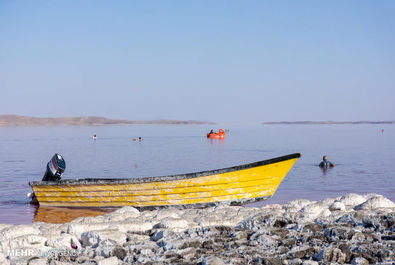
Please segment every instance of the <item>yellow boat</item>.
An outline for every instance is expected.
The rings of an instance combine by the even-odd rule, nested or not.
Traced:
[[[222,169],[193,173],[169,176],[141,178],[115,179],[94,179],[90,178],[84,179],[49,181],[33,181],[29,183],[33,190],[35,196],[34,200],[41,205],[48,206],[77,207],[109,207],[132,206],[136,207],[181,206],[203,207],[220,203],[227,203],[233,205],[240,205],[259,200],[270,198],[300,155],[299,153],[288,155],[258,162]]]

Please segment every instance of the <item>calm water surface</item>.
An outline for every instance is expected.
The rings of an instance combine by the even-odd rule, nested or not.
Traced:
[[[30,223],[34,221],[58,217],[65,221],[82,215],[96,215],[102,212],[86,210],[71,210],[63,208],[38,208],[29,204],[26,194],[31,191],[28,182],[41,179],[45,171],[46,164],[55,152],[62,154],[66,161],[66,170],[63,179],[92,177],[103,178],[117,178],[159,176],[221,168],[275,157],[301,151],[302,156],[288,174],[273,197],[265,203],[280,203],[299,198],[314,200],[338,196],[349,192],[364,193],[372,192],[381,194],[395,202],[395,125],[262,125],[242,127],[238,126],[221,126],[231,130],[224,141],[206,139],[205,134],[211,127],[205,126],[103,126],[81,127],[0,127],[0,223]],[[336,167],[324,173],[317,165],[325,153],[331,162],[337,163]],[[142,136],[143,142],[136,142],[131,139]],[[96,142],[90,137],[94,134],[98,135]]]

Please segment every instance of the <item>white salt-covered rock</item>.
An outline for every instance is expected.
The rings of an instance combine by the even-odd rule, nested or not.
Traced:
[[[104,240],[106,241],[101,241],[98,247],[95,248],[95,256],[101,256],[105,258],[108,258],[114,255],[111,255],[112,252],[115,247],[115,242],[108,240]]]
[[[277,242],[271,236],[264,234],[259,234],[261,235],[254,236],[254,235],[250,238],[249,245],[254,246],[258,245],[268,247],[277,246]]]
[[[4,229],[8,228],[14,225],[11,224],[0,224],[0,232]]]
[[[110,222],[106,223],[108,228],[103,229],[99,229],[102,230],[117,230],[124,233],[129,232],[143,232],[152,228],[153,224],[152,223],[140,222],[136,220],[132,222],[127,221],[115,222]]]
[[[123,214],[129,217],[131,216],[135,216],[135,217],[140,215],[140,214],[139,210],[133,207],[129,206],[124,206],[126,207],[123,207],[115,211],[114,212],[114,213]]]
[[[319,202],[323,205],[324,205],[329,208],[329,206],[333,204],[336,200],[332,198],[325,198],[327,199],[323,199],[323,200]]]
[[[184,260],[188,260],[194,257],[195,257],[196,253],[196,248],[192,247],[187,248],[183,249],[177,251],[176,253],[182,256]]]
[[[47,260],[45,259],[40,258],[38,259],[34,259],[30,260],[28,264],[31,265],[47,265]],[[0,264],[2,264],[1,262]]]
[[[105,257],[99,255],[95,255],[94,258],[94,259],[96,262],[97,265],[98,263],[98,262],[105,259]]]
[[[346,206],[354,207],[355,206],[363,203],[368,199],[363,196],[358,194],[352,193],[350,193],[345,195],[341,197],[340,196],[339,202],[343,203]]]
[[[295,259],[287,260],[286,261],[287,263],[285,264],[290,265],[298,265],[302,264],[302,260],[299,258],[293,258]]]
[[[131,234],[127,234],[127,242],[130,244],[135,244],[133,245],[142,244],[144,242],[148,242],[150,239],[151,238],[147,235]]]
[[[329,210],[332,211],[345,211],[346,208],[345,205],[341,202],[338,201],[333,203],[329,206]]]
[[[328,209],[324,209],[324,211],[322,211],[319,217],[328,217],[332,215],[332,212]]]
[[[30,225],[16,225],[8,227],[7,227],[0,232],[0,240],[10,239],[13,238],[25,235],[36,235],[40,234],[40,230],[37,228]]]
[[[300,211],[301,215],[301,217],[307,221],[311,221],[318,217],[322,216],[324,212],[325,215],[325,210],[328,210],[328,208],[324,207],[322,204],[318,203],[311,203],[313,204],[309,204],[301,209]]]
[[[98,216],[94,216],[80,217],[71,221],[70,224],[88,224],[102,223],[106,221],[107,219],[104,215],[100,216],[100,215]]]
[[[166,251],[171,250],[178,249],[182,246],[183,246],[185,242],[183,240],[177,239],[167,239],[165,238],[158,242],[158,245],[162,247]]]
[[[0,251],[0,264],[8,265],[9,263],[2,251]]]
[[[229,211],[221,210],[217,212],[211,211],[205,211],[197,214],[191,221],[189,227],[202,227],[225,226],[235,226],[239,223],[260,211],[257,210],[253,211],[246,211],[242,212],[241,210],[233,211],[234,210]]]
[[[28,264],[29,257],[25,256],[23,257],[13,257],[13,258],[9,260],[9,264],[12,265],[23,265]],[[53,264],[56,265],[58,264]]]
[[[61,236],[49,238],[45,244],[47,246],[55,248],[64,247],[71,248],[71,246],[72,244],[78,248],[76,249],[80,249],[81,247],[81,245],[79,241],[76,236],[68,234],[64,234]]]
[[[140,213],[140,217],[143,221],[144,220],[154,219],[157,214],[158,211],[156,210],[154,211],[141,211]]]
[[[155,242],[151,242],[149,241],[147,242],[146,242],[142,245],[137,245],[126,243],[129,244],[125,246],[125,251],[126,249],[127,253],[140,253],[142,250],[147,249],[147,248],[153,250],[151,251],[157,254],[160,252],[156,251],[160,248],[159,247]],[[161,253],[163,253],[162,251]]]
[[[158,211],[155,216],[154,218],[160,220],[166,218],[181,218],[179,217],[183,214],[182,211],[178,210],[179,209],[174,209],[170,208],[170,209],[163,210],[163,209]]]
[[[88,231],[90,232],[85,232],[81,234],[81,240],[82,244],[85,248],[85,246],[97,247],[100,241],[100,237],[98,233],[95,231]]]
[[[112,214],[107,214],[102,217],[104,218],[103,222],[120,222],[124,221],[126,217],[122,214],[114,213],[110,213]]]
[[[382,195],[374,193],[369,193],[362,195],[366,200],[376,197],[380,196],[383,197]]]
[[[362,257],[355,257],[357,258],[353,258],[353,260],[351,262],[352,265],[369,265],[369,261]]]
[[[390,200],[382,196],[375,196],[377,197],[372,197],[365,202],[361,204],[354,207],[355,210],[370,210],[380,208],[394,208],[395,206],[395,204]]]
[[[10,239],[8,239],[0,241],[0,252],[5,253],[9,253],[10,251],[15,249],[30,248],[34,249],[35,248],[39,248],[44,247],[44,245],[48,238],[37,235],[23,235],[25,236],[21,236]]]
[[[106,230],[108,231],[97,231],[99,235],[101,241],[109,239],[115,241],[118,245],[122,245],[126,242],[126,238],[127,238],[125,233],[118,231],[110,231]]]
[[[202,262],[202,265],[225,265],[225,263],[221,258],[214,256],[211,256],[204,258]]]
[[[265,205],[260,208],[260,209],[265,210],[280,210],[284,207],[282,205],[278,204],[267,204],[269,205]],[[239,211],[241,210],[240,208]]]
[[[184,229],[188,228],[188,223],[186,220],[177,218],[172,218],[168,217],[161,220],[159,224],[157,225],[159,228],[176,229]]]
[[[283,209],[290,212],[295,212],[299,211],[303,208],[310,204],[315,203],[306,199],[297,199],[299,200],[294,200],[283,205]]]
[[[116,257],[112,257],[104,259],[103,259],[98,262],[98,265],[118,265],[119,263],[118,258]]]
[[[144,248],[140,250],[140,254],[144,256],[150,256],[154,253],[153,252],[151,248]]]
[[[93,231],[85,232],[81,234],[81,241],[83,246],[86,246],[97,247],[100,242],[109,239],[115,241],[117,244],[121,245],[126,242],[126,234],[118,231],[105,230],[101,230],[103,231]]]
[[[138,258],[135,260],[137,263],[138,264],[143,264],[148,263],[150,259],[147,257],[141,255],[136,257]]]
[[[111,229],[111,224],[109,223],[75,223],[71,222],[67,227],[67,233],[79,236],[83,233],[87,231],[98,230],[102,230]]]
[[[67,228],[67,227],[62,224],[58,225],[60,224],[55,225],[51,224],[43,223],[43,224],[37,227],[40,231],[40,235],[47,237],[47,238],[56,237],[60,236],[61,234],[66,232]]]
[[[315,260],[324,262],[324,264],[335,263],[339,263],[343,264],[345,262],[346,256],[340,249],[332,247],[326,247],[318,253],[313,256],[315,257],[313,257]]]
[[[243,217],[251,216],[255,215],[257,212],[261,212],[263,211],[269,213],[273,215],[279,216],[283,216],[284,215],[286,211],[282,206],[278,204],[273,204],[275,205],[266,205],[260,208],[255,209],[253,208],[249,208],[252,209],[248,211],[248,212],[240,210],[237,213],[237,215],[235,215],[236,218],[240,216],[245,216]]]
[[[240,210],[241,208],[238,206],[227,206],[222,205],[215,207],[213,213],[218,215],[221,216],[228,217],[232,216],[236,216]]]
[[[128,206],[121,208],[113,212],[108,213],[104,215],[100,218],[95,218],[101,221],[99,222],[110,222],[108,221],[116,222],[123,221],[127,219],[134,219],[140,216],[140,212],[136,208]]]
[[[127,221],[123,222],[114,222],[92,223],[71,223],[67,225],[66,232],[70,234],[76,235],[78,237],[83,233],[87,231],[100,230],[117,230],[124,233],[129,232],[144,232],[153,228],[153,222],[145,222],[136,220],[132,222]]]
[[[113,229],[116,229],[120,231],[121,232],[130,232],[135,233],[144,232],[149,230],[153,228],[154,224],[153,222],[142,222],[135,221],[131,222],[127,222],[117,223],[113,224]]]
[[[244,220],[244,217],[242,216],[238,216],[232,219],[226,218],[228,219],[223,220],[223,222],[218,222],[218,225],[223,226],[233,227],[237,225],[239,223]]]

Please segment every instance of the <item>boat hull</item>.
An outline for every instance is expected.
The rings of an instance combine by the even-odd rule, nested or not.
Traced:
[[[147,178],[115,179],[88,179],[66,180],[55,182],[48,182],[38,181],[29,183],[33,190],[37,201],[40,205],[51,206],[76,207],[118,207],[123,206],[146,207],[178,206],[187,207],[203,206],[224,203],[235,204],[239,205],[259,200],[270,198],[300,155],[299,153],[230,168],[181,175]]]
[[[214,139],[218,139],[218,138],[222,139],[225,138],[225,134],[212,133],[210,134],[211,133],[207,134],[207,138]]]

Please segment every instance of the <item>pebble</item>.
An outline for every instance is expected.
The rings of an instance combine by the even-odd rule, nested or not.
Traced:
[[[369,265],[368,259],[367,261],[365,258],[359,257],[355,257],[357,258],[354,258],[351,262],[352,265]]]
[[[109,257],[111,258],[107,258],[99,261],[98,264],[99,265],[117,265],[119,264],[118,259],[117,257]]]
[[[225,265],[224,261],[220,258],[215,256],[209,256],[211,257],[204,258],[202,262],[202,265]]]
[[[315,261],[311,260],[306,260],[304,261],[303,261],[302,265],[318,265],[319,263]]]

